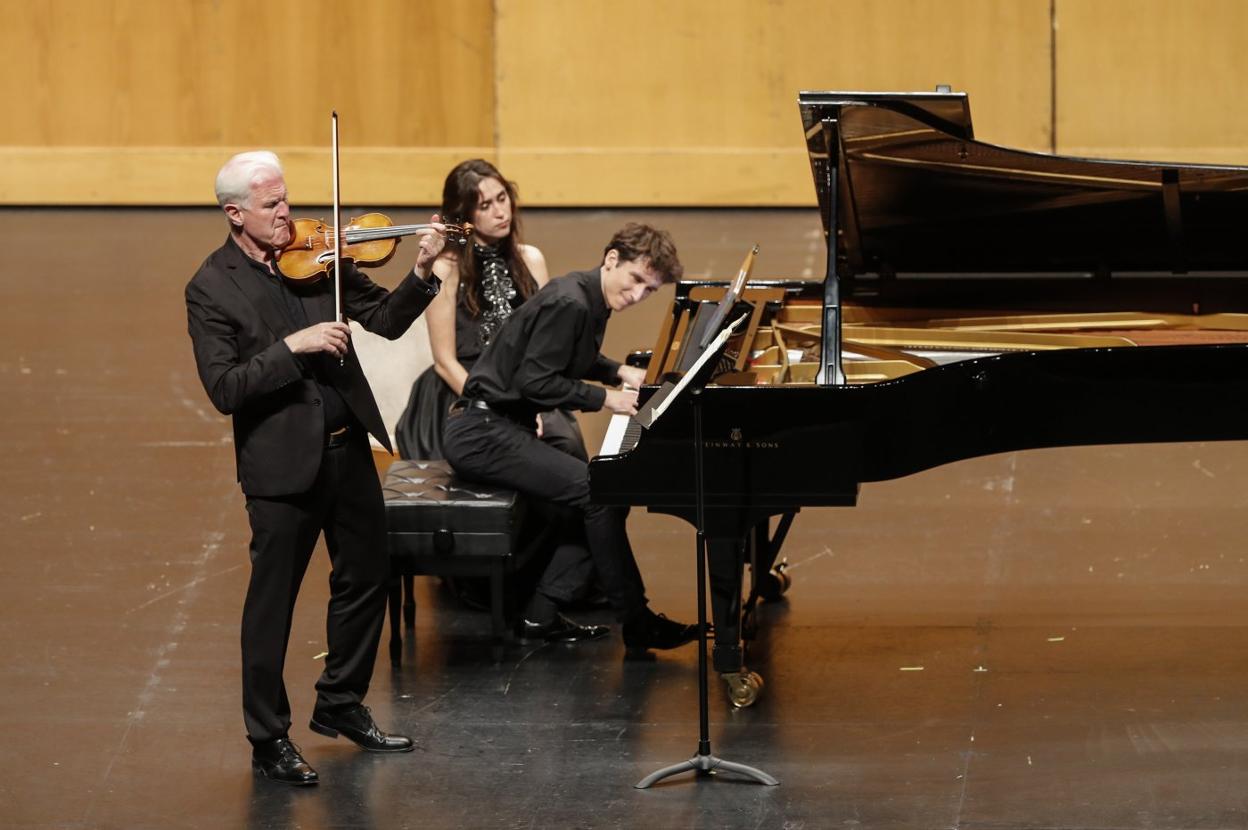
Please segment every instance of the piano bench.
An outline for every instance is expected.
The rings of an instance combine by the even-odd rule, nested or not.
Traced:
[[[389,587],[390,653],[392,666],[400,666],[402,645],[400,605],[407,625],[413,626],[412,575],[489,577],[492,626],[496,649],[509,637],[504,580],[514,567],[513,552],[523,516],[523,503],[513,490],[459,481],[447,461],[399,460],[390,465],[383,484],[388,546],[393,576]],[[403,606],[403,587],[407,586],[408,602]]]

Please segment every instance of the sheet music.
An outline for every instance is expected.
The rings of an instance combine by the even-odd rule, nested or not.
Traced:
[[[752,269],[755,257],[759,250],[759,245],[754,245],[746,260],[735,279],[717,306],[707,326],[702,332],[698,346],[705,349],[723,321],[732,310],[739,300]]]
[[[677,383],[666,382],[647,402],[636,415],[614,414],[610,421],[598,454],[600,456],[618,455],[631,450],[636,443],[642,427],[648,428],[654,424],[670,404],[710,360],[718,356],[726,342],[746,320],[749,315],[742,315],[721,331],[715,339]]]
[[[692,381],[706,364],[719,355],[727,341],[747,319],[748,315],[743,314],[723,329],[702,353],[695,362],[675,384],[666,384],[651,400],[646,411],[637,415],[642,426],[649,428],[658,420],[670,405]]]

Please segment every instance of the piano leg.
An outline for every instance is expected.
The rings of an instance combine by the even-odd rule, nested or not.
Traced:
[[[712,665],[727,685],[732,704],[739,709],[749,706],[756,701],[763,684],[762,677],[745,667],[742,640],[742,594],[744,559],[744,540],[720,537],[707,539],[708,577],[715,637],[712,652]]]
[[[738,539],[710,538],[707,542],[709,582],[715,638],[712,663],[715,670],[722,673],[741,670],[743,655],[741,639],[741,596],[743,580],[743,545]]]
[[[770,602],[780,600],[791,585],[791,578],[787,572],[787,559],[777,562],[782,546],[796,514],[791,512],[781,515],[774,533],[770,532],[770,520],[766,519],[756,524],[748,537],[750,545],[751,587],[742,615],[742,635],[745,640],[753,640],[757,629],[755,613],[759,600]]]
[[[781,549],[796,514],[790,511],[781,515],[773,534],[769,532],[769,521],[765,521],[756,526],[754,535],[756,547],[755,572],[753,593],[765,601],[779,600],[791,585],[791,579],[786,571],[787,560],[780,558]]]

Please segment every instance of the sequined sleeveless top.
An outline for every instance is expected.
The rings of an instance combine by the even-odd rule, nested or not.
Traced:
[[[456,308],[456,357],[465,367],[475,361],[514,309],[523,302],[523,298],[500,251],[495,247],[484,246],[473,243],[472,251],[479,276],[476,299],[479,311],[475,317],[469,314],[464,298],[465,286],[461,285]]]

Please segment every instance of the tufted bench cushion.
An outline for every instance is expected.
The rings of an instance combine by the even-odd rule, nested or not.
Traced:
[[[513,552],[523,516],[523,502],[512,490],[460,481],[446,461],[401,460],[389,465],[383,485],[389,551],[395,580],[390,593],[391,640],[390,645],[392,663],[399,665],[401,648],[398,618],[401,590],[398,578],[414,574],[443,576],[489,576],[491,584],[491,603],[495,638],[500,643],[506,634],[503,578],[512,568]],[[410,624],[415,610],[409,603],[407,616]]]
[[[391,555],[416,554],[507,556],[511,554],[513,541],[522,517],[521,505],[514,491],[494,486],[464,482],[457,479],[447,462],[408,460],[394,462],[388,470],[383,487],[388,531],[391,535]]]

